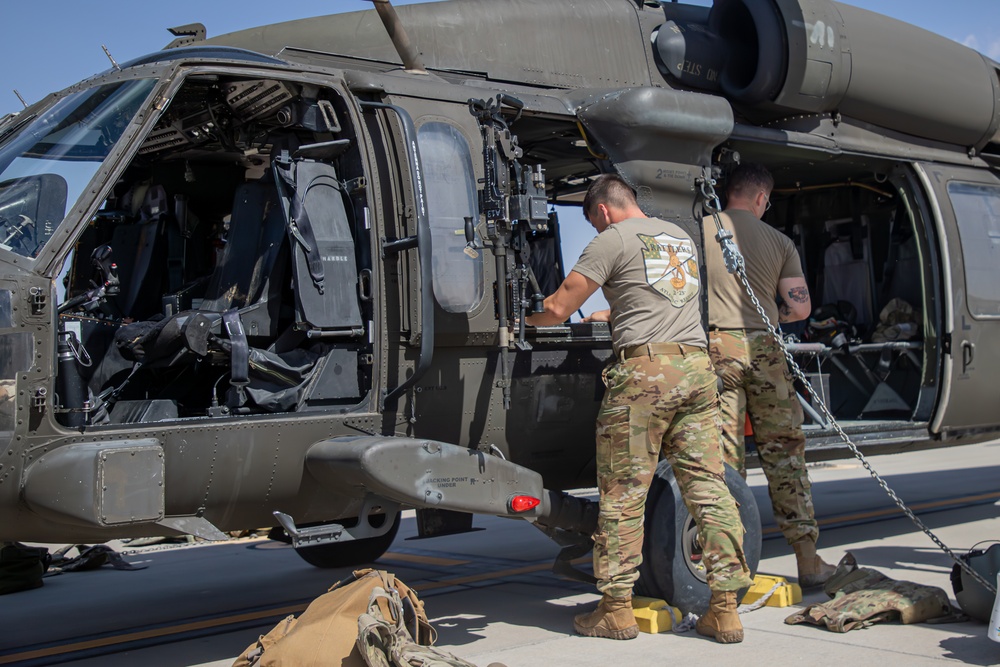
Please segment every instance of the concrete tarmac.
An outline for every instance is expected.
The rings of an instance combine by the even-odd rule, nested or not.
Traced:
[[[1000,645],[986,639],[986,624],[972,621],[941,625],[884,624],[839,635],[810,625],[785,625],[784,619],[802,606],[826,600],[821,592],[808,593],[801,605],[785,608],[766,607],[743,616],[747,639],[740,645],[720,645],[692,633],[647,635],[623,642],[574,636],[571,617],[592,607],[598,597],[590,586],[557,578],[549,569],[558,548],[533,527],[519,521],[476,517],[479,532],[415,541],[415,521],[406,517],[394,546],[377,564],[417,589],[439,634],[439,646],[481,667],[497,661],[511,667],[627,664],[641,666],[684,662],[701,664],[834,665],[891,663],[920,666],[952,663],[1000,665]],[[221,544],[146,550],[126,555],[130,562],[149,566],[137,571],[96,570],[47,578],[43,588],[0,597],[0,665],[219,667],[231,665],[236,655],[285,615],[298,612],[348,571],[316,569],[304,563],[288,546],[261,540],[240,540]],[[829,562],[850,550],[862,565],[876,568],[889,576],[941,587],[955,601],[949,578],[952,562],[904,517],[870,521],[894,514],[884,492],[855,461],[843,461],[811,467],[815,501],[824,525],[819,548]],[[1000,512],[994,502],[1000,495],[1000,443],[872,458],[904,501],[936,511],[920,517],[947,544],[960,553],[982,540],[1000,539]],[[763,475],[751,470],[749,478],[766,524],[760,573],[795,576],[792,552],[773,529]]]

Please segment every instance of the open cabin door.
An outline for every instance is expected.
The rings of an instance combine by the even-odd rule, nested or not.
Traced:
[[[381,244],[379,282],[382,288],[376,300],[381,310],[382,328],[378,358],[385,360],[380,365],[380,408],[388,412],[383,430],[395,430],[399,399],[412,384],[407,377],[416,379],[415,372],[420,361],[413,353],[420,348],[426,295],[421,293],[421,257],[429,243],[422,228],[426,226],[426,204],[423,194],[419,156],[416,152],[415,130],[410,115],[401,108],[379,102],[360,100],[374,168],[370,174],[373,197],[375,229]],[[428,325],[433,331],[433,317]]]
[[[1000,264],[1000,176],[994,171],[924,163],[916,167],[920,178],[935,200],[933,210],[941,249],[944,302],[944,350],[939,400],[930,426],[933,433],[969,430],[1000,424],[1000,395],[995,386],[995,379],[1000,373],[1000,347],[995,342],[1000,339],[1000,281],[996,277]]]

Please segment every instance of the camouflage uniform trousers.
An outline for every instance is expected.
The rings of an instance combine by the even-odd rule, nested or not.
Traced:
[[[803,414],[802,407],[798,401],[786,359],[779,345],[766,330],[714,330],[709,332],[709,348],[713,364],[723,383],[720,405],[725,461],[745,476],[744,414],[749,413],[761,465],[766,477],[775,518],[780,529],[790,544],[805,539],[815,542],[818,535],[810,484],[805,463],[805,438],[802,430]]]
[[[600,496],[598,525],[594,537],[594,571],[600,592],[619,598],[630,596],[641,563],[645,501],[662,450],[672,466],[686,505],[698,525],[711,590],[734,591],[750,585],[751,581],[743,553],[743,530],[736,503],[726,487],[718,426],[716,379],[707,352],[697,351],[679,355],[645,355],[619,362],[605,371],[606,393],[598,416],[596,458]]]

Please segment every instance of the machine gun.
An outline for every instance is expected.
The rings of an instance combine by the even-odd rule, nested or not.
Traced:
[[[496,266],[495,302],[498,323],[498,341],[501,357],[501,379],[505,410],[510,404],[509,350],[512,345],[521,350],[532,349],[525,337],[525,318],[527,314],[544,312],[544,298],[530,264],[529,234],[547,232],[549,223],[545,190],[544,172],[540,164],[530,168],[520,162],[523,152],[509,127],[521,117],[523,102],[502,93],[492,100],[472,99],[468,101],[470,113],[478,120],[483,140],[484,177],[479,180],[479,209],[485,238],[495,258]],[[477,226],[472,218],[465,218],[466,253],[477,257]],[[504,115],[505,110],[514,112],[510,122]]]

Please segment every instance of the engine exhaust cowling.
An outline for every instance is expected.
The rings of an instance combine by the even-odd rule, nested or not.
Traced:
[[[810,113],[839,112],[844,116],[916,136],[978,149],[1000,139],[1000,66],[966,46],[898,20],[830,0],[717,0],[702,21],[691,12],[679,13],[672,3],[664,5],[667,22],[658,32],[655,46],[663,75],[690,86],[723,94],[737,106],[783,116],[789,112]]]

